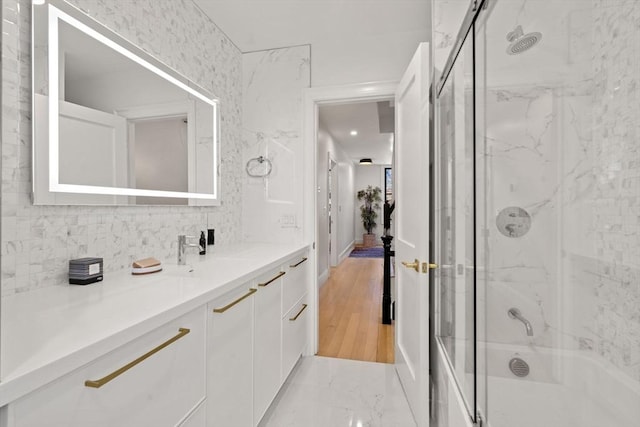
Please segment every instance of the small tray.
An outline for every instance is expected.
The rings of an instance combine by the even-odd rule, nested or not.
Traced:
[[[133,275],[137,275],[148,274],[158,272],[162,270],[162,266],[160,265],[156,265],[158,266],[144,267],[132,267],[132,273]]]

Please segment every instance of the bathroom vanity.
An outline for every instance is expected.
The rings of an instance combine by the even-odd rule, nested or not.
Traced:
[[[4,380],[0,385],[0,427],[54,426],[256,426],[309,343],[311,310],[307,308],[311,273],[307,259],[308,249],[305,245],[285,244],[245,244],[221,249],[217,247],[205,256],[190,255],[185,266],[169,265],[162,272],[143,276],[131,276],[128,271],[107,275],[102,283],[85,286],[56,286],[9,297],[3,314],[6,324]]]

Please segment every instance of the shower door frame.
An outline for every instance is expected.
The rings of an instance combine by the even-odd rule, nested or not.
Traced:
[[[433,148],[434,168],[432,178],[439,181],[443,171],[441,167],[439,146],[440,136],[436,130],[439,117],[439,99],[444,87],[451,75],[452,70],[461,51],[466,46],[465,42],[471,42],[473,53],[473,110],[472,114],[473,128],[473,183],[474,263],[473,274],[474,292],[473,297],[474,313],[473,324],[474,382],[472,399],[467,399],[465,393],[456,376],[456,371],[450,360],[448,352],[439,337],[441,304],[440,296],[441,272],[437,274],[432,295],[435,310],[430,311],[434,314],[433,319],[431,364],[435,366],[436,358],[442,355],[447,366],[445,370],[451,384],[455,384],[456,402],[466,414],[473,425],[482,425],[484,409],[481,404],[482,401],[486,402],[486,395],[479,397],[479,392],[486,389],[486,379],[482,374],[487,371],[482,367],[486,365],[486,355],[479,351],[478,344],[484,337],[484,313],[478,311],[478,284],[476,266],[477,241],[476,237],[478,228],[476,210],[477,206],[476,163],[477,158],[476,149],[477,122],[476,117],[476,105],[477,99],[475,27],[476,19],[496,0],[472,0],[466,13],[449,56],[440,76],[435,76],[432,84],[434,111],[433,127],[437,138]],[[432,218],[437,218],[431,227],[434,234],[433,241],[440,242],[441,227],[439,227],[440,211],[439,203],[441,195],[440,189],[435,185],[432,201]],[[440,257],[442,248],[436,243],[436,256]],[[437,379],[433,378],[435,388],[439,387]],[[455,394],[449,392],[449,398]],[[455,403],[449,400],[449,406]],[[438,258],[434,262],[439,263]]]

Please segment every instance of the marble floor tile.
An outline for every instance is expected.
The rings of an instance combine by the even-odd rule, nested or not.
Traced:
[[[259,427],[297,427],[301,426],[318,427],[414,427],[415,423],[393,365],[323,357],[313,356],[302,358],[286,382],[261,422]]]

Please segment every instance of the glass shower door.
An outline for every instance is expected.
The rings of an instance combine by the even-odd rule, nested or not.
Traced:
[[[438,105],[437,128],[438,134],[436,152],[438,168],[438,182],[436,190],[436,237],[437,259],[440,265],[436,278],[436,318],[435,333],[438,344],[443,348],[459,389],[464,398],[469,415],[475,419],[476,409],[476,352],[475,267],[474,151],[474,91],[473,36],[469,34],[437,98]]]

